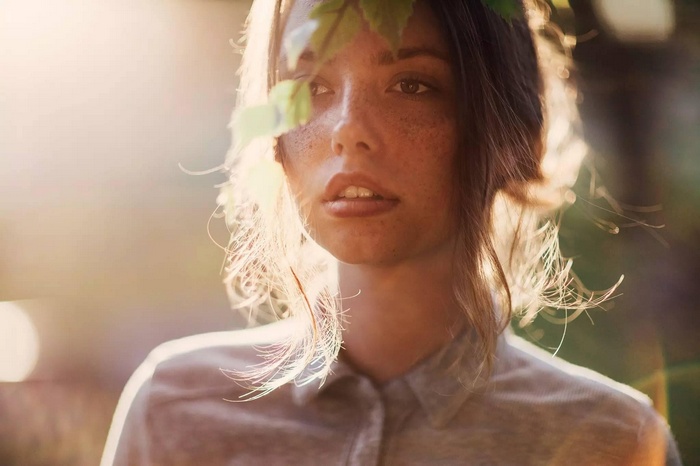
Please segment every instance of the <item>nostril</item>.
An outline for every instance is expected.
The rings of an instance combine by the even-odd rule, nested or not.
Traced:
[[[376,149],[373,138],[370,137],[366,128],[356,120],[342,119],[335,127],[331,136],[331,149],[334,154],[339,156],[348,151],[352,153],[356,152],[361,153],[370,153]]]
[[[337,155],[341,155],[343,151],[343,145],[332,139],[331,144],[331,148],[334,154]]]

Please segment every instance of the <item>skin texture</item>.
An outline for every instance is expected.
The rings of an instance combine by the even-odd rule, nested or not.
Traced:
[[[403,35],[398,60],[391,60],[387,43],[365,25],[361,33],[329,63],[325,65],[314,79],[313,115],[309,123],[283,136],[280,141],[285,172],[311,236],[339,260],[340,287],[348,317],[344,340],[343,357],[377,381],[382,382],[399,375],[452,338],[459,321],[452,298],[452,259],[456,227],[452,198],[452,173],[457,144],[454,89],[455,85],[449,62],[449,48],[428,5],[419,1]],[[336,174],[359,174],[378,184],[392,201],[391,208],[376,215],[340,217],[329,211],[327,186]],[[296,1],[290,14],[285,33],[302,24],[314,2]],[[285,72],[285,78],[305,78],[312,68],[313,55],[305,52],[295,72]],[[430,50],[406,57],[406,50]]]
[[[449,241],[454,231],[454,217],[449,206],[452,186],[449,180],[456,148],[454,95],[454,83],[448,62],[431,56],[419,56],[399,60],[391,64],[377,64],[377,55],[388,51],[386,43],[380,36],[365,29],[318,74],[314,81],[313,116],[308,124],[283,137],[284,165],[291,185],[304,216],[308,220],[312,237],[342,262],[391,265],[423,255],[434,253]],[[369,218],[338,219],[325,213],[322,202],[324,187],[334,174],[355,172],[367,174],[398,198],[398,204],[390,213]],[[448,58],[448,48],[426,7],[414,16],[404,35],[403,47],[431,48]],[[303,77],[311,70],[311,62],[303,60],[292,77]],[[290,18],[288,30],[294,27],[294,21],[300,14]]]

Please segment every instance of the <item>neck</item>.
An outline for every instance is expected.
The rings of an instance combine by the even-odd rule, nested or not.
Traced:
[[[441,347],[455,336],[462,321],[453,297],[451,261],[432,259],[381,267],[375,266],[339,264],[339,280],[343,308],[346,312],[347,319],[343,336],[344,356],[355,368],[380,384],[408,371],[416,363]]]

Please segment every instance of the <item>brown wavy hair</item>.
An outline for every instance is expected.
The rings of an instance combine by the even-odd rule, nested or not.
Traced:
[[[558,245],[557,211],[575,198],[571,191],[586,149],[579,136],[574,87],[568,81],[568,49],[559,31],[549,25],[547,6],[534,0],[521,3],[522,15],[508,22],[477,0],[442,0],[429,2],[451,47],[451,57],[458,90],[459,153],[455,160],[455,193],[459,228],[455,254],[455,297],[468,326],[478,333],[477,356],[488,373],[498,337],[516,312],[524,326],[542,311],[553,315],[563,310],[569,319],[607,298],[613,289],[597,295],[587,291],[571,272],[571,261],[562,258]],[[334,259],[309,238],[299,217],[278,160],[276,141],[269,137],[242,148],[234,144],[226,163],[230,178],[219,200],[232,230],[225,281],[233,306],[245,309],[254,324],[293,317],[299,325],[292,336],[265,352],[266,364],[242,375],[260,395],[296,378],[297,384],[324,377],[340,349],[343,322],[334,274]],[[256,0],[250,12],[240,78],[239,107],[261,103],[278,78],[277,66],[282,30],[291,1]]]

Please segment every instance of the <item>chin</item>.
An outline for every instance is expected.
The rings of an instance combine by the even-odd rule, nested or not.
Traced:
[[[319,242],[320,246],[327,251],[341,263],[352,265],[387,265],[397,260],[396,248],[388,245],[376,244],[367,241],[367,238],[354,238],[347,241]]]
[[[365,266],[385,267],[397,264],[413,256],[408,252],[404,252],[394,247],[387,247],[374,249],[370,248],[366,249],[359,249],[343,248],[343,250],[335,253],[331,250],[331,254],[340,262],[348,265]]]
[[[342,263],[352,265],[370,265],[379,262],[381,262],[380,255],[370,251],[364,251],[343,247],[339,248],[327,249],[332,256]]]

